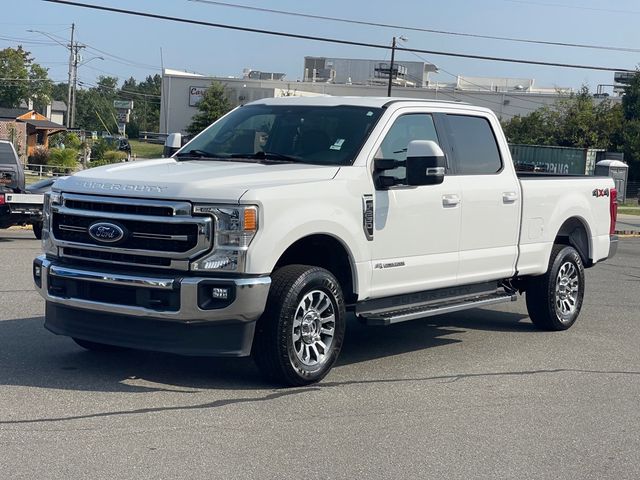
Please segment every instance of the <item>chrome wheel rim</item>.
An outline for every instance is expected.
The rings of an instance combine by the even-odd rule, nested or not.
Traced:
[[[578,268],[572,262],[565,262],[559,270],[556,281],[555,296],[555,305],[556,311],[561,317],[565,317],[573,315],[577,308],[580,283]]]
[[[307,366],[318,366],[327,361],[332,347],[335,330],[335,313],[334,305],[328,294],[319,290],[313,290],[305,295],[300,302],[296,310],[293,322],[292,335],[294,350],[299,361]]]

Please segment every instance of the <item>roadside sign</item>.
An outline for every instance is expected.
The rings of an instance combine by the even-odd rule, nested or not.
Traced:
[[[124,110],[129,110],[133,109],[133,101],[118,100],[114,100],[114,108]]]

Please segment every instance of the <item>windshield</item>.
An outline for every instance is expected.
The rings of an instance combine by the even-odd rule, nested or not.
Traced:
[[[5,142],[0,142],[0,164],[7,165],[16,165],[17,161],[15,156],[14,151],[10,144]]]
[[[237,159],[251,159],[295,162],[326,165],[351,165],[364,142],[382,113],[382,109],[351,106],[296,106],[274,105],[248,105],[237,109],[211,126],[177,153],[177,157]]]

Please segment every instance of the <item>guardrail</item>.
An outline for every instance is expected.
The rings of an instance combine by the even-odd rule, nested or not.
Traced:
[[[68,167],[53,165],[27,164],[25,166],[25,174],[30,175],[36,175],[41,178],[45,176],[60,176],[67,175],[70,170],[75,171],[75,169],[71,169]]]
[[[138,140],[148,143],[160,144],[164,144],[168,134],[152,132],[140,132]]]

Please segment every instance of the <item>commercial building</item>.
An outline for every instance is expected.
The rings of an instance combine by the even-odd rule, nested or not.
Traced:
[[[383,97],[387,95],[388,69],[386,79],[375,76],[382,62],[374,60],[331,59],[323,57],[305,57],[305,81],[288,81],[283,75],[260,72],[250,75],[245,71],[245,78],[231,78],[208,76],[172,70],[164,70],[162,80],[162,95],[160,126],[160,133],[184,132],[197,111],[197,104],[207,87],[214,81],[219,82],[225,87],[229,99],[234,106],[265,98],[285,96],[306,96],[321,95],[344,96],[374,96]],[[490,108],[503,120],[508,120],[517,115],[524,116],[544,106],[551,106],[561,97],[571,93],[571,89],[554,87],[538,88],[533,79],[491,78],[458,76],[453,83],[433,82],[428,75],[437,70],[434,65],[423,62],[403,62],[406,70],[393,68],[393,96],[420,99],[459,101]],[[611,101],[621,101],[612,96]],[[413,79],[410,84],[404,80]]]

